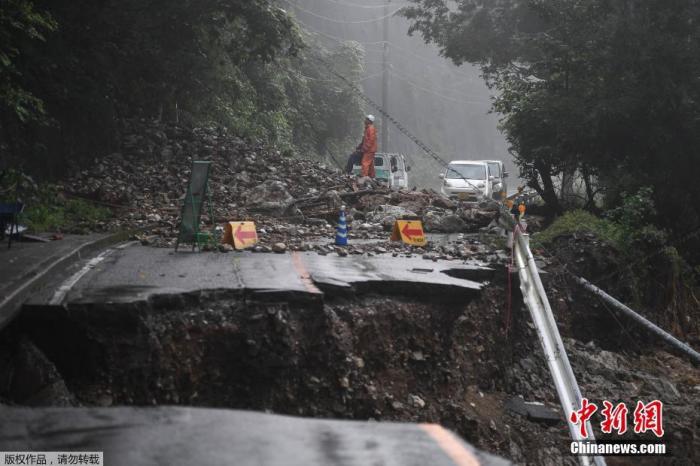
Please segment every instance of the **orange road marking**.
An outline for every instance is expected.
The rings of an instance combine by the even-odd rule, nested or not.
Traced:
[[[293,264],[300,277],[302,282],[309,293],[316,294],[320,294],[321,292],[314,284],[309,273],[306,269],[303,262],[302,257],[298,252],[294,251],[291,255]]]
[[[420,427],[434,440],[453,462],[457,466],[479,466],[480,464],[476,457],[468,450],[461,443],[453,434],[440,426],[436,424],[420,424]]]

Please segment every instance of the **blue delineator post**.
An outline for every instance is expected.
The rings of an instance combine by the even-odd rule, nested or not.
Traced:
[[[336,228],[336,233],[335,244],[341,246],[347,245],[348,237],[348,231],[345,212],[345,206],[342,206],[341,208],[339,220],[338,224]]]

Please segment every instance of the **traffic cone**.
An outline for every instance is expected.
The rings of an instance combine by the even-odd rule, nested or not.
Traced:
[[[345,211],[345,206],[342,206],[341,208],[339,220],[338,224],[336,228],[336,233],[335,244],[341,246],[346,246],[348,238],[348,232]]]

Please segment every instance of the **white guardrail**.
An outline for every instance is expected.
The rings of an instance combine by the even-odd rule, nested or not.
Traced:
[[[540,340],[545,356],[560,402],[573,441],[596,442],[590,421],[587,421],[588,438],[582,437],[579,427],[568,419],[570,412],[581,409],[582,401],[581,392],[571,366],[550,305],[536,266],[535,261],[529,246],[529,235],[525,233],[506,210],[501,209],[501,224],[512,232],[512,244],[523,297],[528,308]],[[605,458],[598,456],[594,457],[580,456],[579,461],[584,466],[589,466],[593,463],[597,466],[606,466]]]

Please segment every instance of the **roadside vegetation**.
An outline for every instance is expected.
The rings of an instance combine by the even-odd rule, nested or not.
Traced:
[[[34,202],[28,206],[21,218],[22,222],[30,232],[59,232],[85,234],[100,229],[100,222],[106,221],[111,215],[111,211],[107,208],[97,206],[91,202],[79,199],[67,199],[57,196],[54,190],[48,187],[38,196],[33,198]]]
[[[700,34],[696,25],[700,20],[700,7],[696,1],[634,0],[615,2],[604,0],[509,0],[494,2],[483,0],[459,0],[452,6],[443,1],[415,0],[403,13],[412,23],[411,32],[421,34],[426,41],[436,44],[444,55],[458,64],[467,62],[479,65],[487,82],[496,95],[494,110],[501,115],[501,125],[523,179],[540,194],[554,222],[536,237],[535,244],[549,245],[558,237],[585,231],[615,248],[631,272],[617,277],[630,285],[634,300],[659,313],[674,312],[675,326],[681,329],[697,308],[700,271],[700,249],[697,245],[700,231],[700,120]],[[689,312],[675,312],[681,307]]]
[[[53,232],[74,233],[87,233],[101,229],[101,223],[110,218],[112,214],[110,209],[82,199],[75,199],[67,198],[59,188],[49,183],[37,184],[32,177],[20,171],[9,169],[4,171],[0,177],[0,201],[9,202],[21,201],[25,207],[19,218],[20,224],[27,227],[29,233]]]
[[[583,256],[590,253],[579,241],[569,242],[569,238],[591,237],[591,243],[602,243],[614,252],[604,260],[608,269],[602,273],[604,280],[597,284],[615,292],[633,306],[653,312],[657,319],[679,335],[684,335],[696,328],[695,319],[700,303],[700,267],[694,266],[680,254],[679,249],[693,237],[670,238],[669,233],[658,228],[653,222],[655,212],[651,189],[647,187],[632,195],[623,193],[623,204],[602,216],[580,209],[568,211],[554,220],[547,228],[533,235],[532,243],[533,248],[556,254],[562,247],[579,248],[573,255]]]
[[[77,200],[65,200],[45,194],[53,191],[46,183],[92,165],[100,157],[122,150],[128,120],[141,119],[189,128],[215,125],[251,142],[275,147],[288,157],[299,155],[333,164],[350,152],[361,132],[363,111],[359,98],[329,68],[358,84],[363,72],[363,47],[349,42],[329,51],[298,25],[290,15],[275,2],[267,0],[205,0],[196,2],[158,1],[145,4],[136,0],[96,2],[84,1],[9,0],[0,4],[0,175],[15,170],[34,178],[41,185],[19,195],[27,206],[23,219],[35,231],[70,228],[82,214],[86,225],[101,221],[106,211]],[[12,202],[19,193],[7,191],[0,196],[0,202]]]
[[[20,168],[39,177],[58,177],[78,167],[91,164],[95,158],[119,151],[124,119],[136,117],[190,126],[217,124],[242,137],[278,147],[283,152],[321,158],[352,149],[361,130],[363,112],[358,98],[326,66],[358,84],[362,74],[363,48],[352,42],[328,51],[303,30],[277,2],[266,0],[155,1],[145,4],[137,0],[94,2],[83,0],[9,0],[0,5],[0,168]]]
[[[700,34],[696,25],[700,18],[700,7],[695,1],[635,0],[612,2],[605,0],[510,0],[495,2],[480,0],[458,0],[453,8],[431,0],[417,0],[403,13],[412,23],[412,30],[439,47],[444,55],[457,63],[469,62],[481,66],[486,81],[496,94],[494,109],[502,116],[501,125],[524,180],[541,195],[550,211],[556,216],[574,207],[597,213],[614,210],[625,203],[623,193],[635,193],[648,186],[657,212],[646,216],[647,223],[678,237],[700,229],[700,159],[698,151],[700,144]],[[683,244],[682,253],[692,264],[700,264],[700,250],[695,241]],[[577,180],[582,184],[578,192],[573,188]]]

